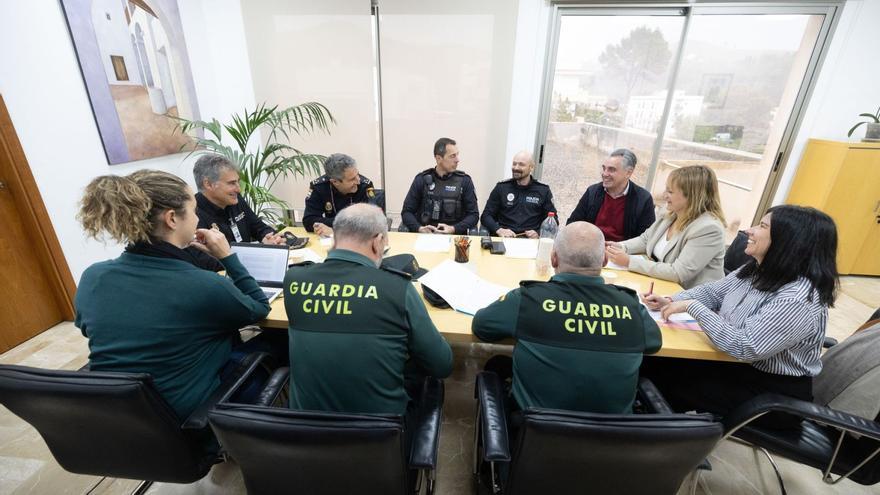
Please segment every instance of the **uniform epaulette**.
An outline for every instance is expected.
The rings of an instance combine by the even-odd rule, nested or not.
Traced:
[[[515,181],[515,179],[511,178],[509,178],[498,182],[498,184],[500,184],[511,183]]]
[[[364,176],[360,175],[360,184],[371,184],[371,180]]]
[[[433,167],[424,170],[417,175],[421,175],[430,174],[434,169]]]
[[[521,280],[520,283],[520,287],[526,287],[532,285],[538,284],[545,283],[544,281],[534,280]]]
[[[329,182],[329,178],[327,175],[323,175],[311,181],[310,186],[314,186],[322,184]]]
[[[402,277],[408,281],[412,279],[412,276],[408,273],[404,271],[389,267],[385,266],[381,266],[380,269],[386,272]]]

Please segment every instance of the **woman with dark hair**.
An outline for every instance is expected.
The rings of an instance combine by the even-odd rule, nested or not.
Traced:
[[[758,225],[747,230],[748,240],[744,251],[755,259],[722,279],[681,292],[670,298],[644,293],[643,300],[650,309],[660,310],[664,319],[675,313],[688,312],[696,319],[714,345],[731,356],[750,364],[686,360],[654,359],[643,367],[643,374],[655,381],[676,409],[685,410],[697,409],[723,415],[746,400],[765,392],[775,392],[808,401],[812,400],[812,380],[821,370],[820,357],[829,307],[833,305],[838,284],[836,265],[837,237],[836,226],[829,216],[815,209],[782,204],[769,209]]]

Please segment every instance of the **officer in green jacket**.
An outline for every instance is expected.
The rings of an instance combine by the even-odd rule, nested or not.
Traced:
[[[448,377],[452,368],[452,353],[449,345],[434,326],[420,297],[406,273],[378,269],[387,240],[387,222],[380,208],[362,203],[349,206],[336,215],[333,227],[335,244],[324,263],[296,266],[289,269],[284,282],[284,302],[289,321],[291,385],[290,408],[340,412],[405,414],[410,400],[404,382],[421,376]]]
[[[627,288],[605,284],[600,274],[604,261],[604,236],[595,225],[584,222],[575,222],[562,228],[556,238],[550,261],[556,272],[549,282],[523,281],[520,288],[511,291],[489,306],[477,312],[472,323],[473,333],[482,340],[491,342],[507,338],[516,338],[512,363],[512,395],[518,408],[536,407],[618,414],[631,412],[636,392],[639,368],[643,354],[655,353],[661,348],[662,340],[659,328],[639,301],[635,292]]]

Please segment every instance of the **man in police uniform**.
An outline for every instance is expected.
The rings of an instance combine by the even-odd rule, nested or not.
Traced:
[[[479,218],[478,205],[473,183],[469,175],[457,169],[459,161],[459,152],[454,140],[447,138],[439,138],[434,146],[435,167],[421,172],[415,177],[405,198],[401,214],[403,225],[411,232],[454,234],[466,234],[469,229],[475,227]]]
[[[237,167],[223,156],[212,154],[204,154],[195,163],[193,173],[198,190],[195,196],[197,204],[196,212],[199,218],[198,227],[218,230],[224,234],[229,242],[248,242],[259,241],[266,244],[283,244],[285,240],[259,218],[240,195],[239,176]]]
[[[323,263],[290,267],[284,279],[284,302],[289,321],[289,338],[291,386],[290,407],[294,409],[360,413],[405,414],[410,398],[404,386],[406,380],[417,379],[416,375],[444,378],[450,374],[452,367],[451,348],[434,326],[421,299],[406,273],[378,269],[387,240],[387,222],[380,208],[366,204],[356,204],[345,209],[336,216],[334,224],[334,246]]]
[[[498,183],[492,191],[481,216],[481,225],[493,235],[504,237],[515,237],[519,234],[529,238],[538,238],[540,225],[550,212],[557,213],[552,201],[552,194],[548,185],[539,182],[531,176],[535,165],[531,153],[524,150],[514,155],[512,165],[512,178]]]
[[[355,160],[348,155],[337,153],[329,156],[325,161],[324,166],[325,174],[310,183],[310,190],[306,197],[303,224],[306,230],[322,236],[330,236],[333,232],[332,226],[335,218],[339,211],[355,203],[370,203],[375,204],[376,196],[373,184],[369,179],[359,174]]]
[[[536,407],[617,414],[632,412],[642,355],[657,352],[663,343],[660,330],[638,299],[634,290],[613,285],[606,285],[600,275],[604,260],[604,237],[597,227],[584,221],[568,225],[560,230],[551,253],[551,263],[557,272],[549,282],[523,281],[521,286],[475,314],[472,324],[473,333],[482,340],[491,342],[507,338],[516,338],[512,366],[512,394],[518,408]]]

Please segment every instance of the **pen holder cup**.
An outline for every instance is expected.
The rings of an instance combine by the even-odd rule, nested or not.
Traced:
[[[461,263],[465,263],[469,262],[469,257],[470,239],[467,237],[456,237],[453,241],[455,252],[454,261]]]

